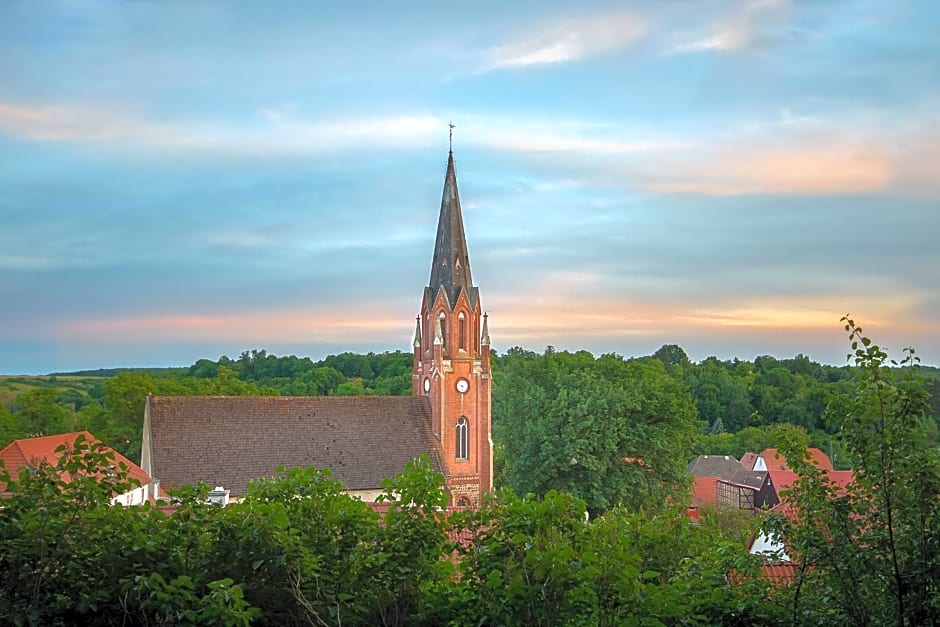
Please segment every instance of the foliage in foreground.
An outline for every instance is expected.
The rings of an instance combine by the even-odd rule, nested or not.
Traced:
[[[918,360],[913,349],[905,349],[900,365],[903,377],[888,369],[888,354],[871,340],[851,318],[843,318],[853,352],[857,377],[854,392],[829,405],[828,419],[838,428],[854,469],[854,482],[843,488],[806,460],[805,448],[796,443],[786,450],[787,462],[802,477],[785,493],[786,513],[769,518],[764,529],[785,541],[789,555],[801,566],[797,579],[785,598],[791,624],[822,625],[940,625],[940,455],[940,450],[926,437],[934,421],[929,416],[929,398],[918,376]]]
[[[588,524],[583,501],[552,491],[543,499],[521,499],[505,491],[480,510],[445,515],[442,479],[421,459],[385,485],[388,511],[381,519],[368,505],[348,496],[327,472],[298,468],[254,483],[243,501],[224,508],[207,504],[205,487],[178,492],[176,509],[168,515],[153,507],[126,508],[111,505],[112,495],[130,487],[122,472],[100,474],[110,466],[108,457],[79,440],[73,450],[64,451],[58,466],[22,472],[19,477],[1,476],[11,494],[0,511],[0,623],[27,625],[85,624],[92,625],[444,625],[623,625],[769,624],[774,618],[762,604],[763,593],[728,584],[727,573],[756,567],[741,546],[707,525],[692,526],[680,509],[647,518],[619,510]],[[59,479],[63,471],[70,473],[72,481]]]

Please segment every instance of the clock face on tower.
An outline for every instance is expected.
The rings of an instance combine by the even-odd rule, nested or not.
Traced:
[[[425,394],[429,393],[430,387],[430,382],[429,378],[425,378],[424,381],[423,386]]]
[[[469,388],[469,383],[467,379],[461,378],[456,383],[456,389],[458,393],[463,394],[467,392]]]

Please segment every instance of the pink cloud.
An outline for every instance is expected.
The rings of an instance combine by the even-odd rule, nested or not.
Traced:
[[[881,147],[849,148],[809,146],[787,149],[749,147],[729,148],[704,152],[696,157],[677,155],[677,162],[669,170],[668,178],[651,177],[640,185],[652,191],[668,193],[695,193],[709,195],[725,195],[759,193],[792,194],[855,192],[872,192],[887,188],[895,180],[895,167],[890,154]]]
[[[332,342],[355,339],[357,343],[382,340],[393,331],[410,328],[411,320],[383,316],[382,308],[364,304],[360,307],[304,310],[274,310],[218,315],[173,315],[165,316],[104,318],[66,322],[54,329],[54,334],[61,339],[89,339],[141,341],[219,340],[260,343],[271,342],[298,342],[305,343]]]

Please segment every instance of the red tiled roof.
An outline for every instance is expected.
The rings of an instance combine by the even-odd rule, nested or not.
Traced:
[[[442,472],[440,443],[431,431],[431,409],[428,399],[422,396],[278,397],[193,396],[189,397],[150,397],[152,473],[165,485],[193,485],[200,481],[229,489],[232,496],[244,495],[249,481],[273,474],[278,466],[328,468],[350,490],[379,488],[382,480],[400,473],[408,462],[422,455],[428,455],[433,469]]]
[[[754,470],[754,466],[759,456],[758,454],[750,452],[746,452],[742,457],[740,461],[741,466],[748,470]]]
[[[694,476],[692,506],[699,507],[704,504],[713,503],[717,503],[717,477],[708,477]]]
[[[16,440],[0,450],[0,456],[9,472],[14,475],[24,466],[35,467],[45,462],[51,465],[56,465],[61,454],[55,451],[60,446],[72,447],[78,435],[84,436],[86,441],[89,445],[102,443],[87,431],[69,433]],[[129,477],[137,480],[143,485],[148,483],[152,480],[140,467],[119,453],[104,445],[100,452],[114,454],[113,463],[116,467],[123,463],[127,468]],[[70,481],[71,477],[67,473],[61,478],[66,481]]]
[[[799,569],[797,565],[791,562],[782,562],[778,563],[769,563],[761,565],[761,572],[763,577],[772,583],[778,585],[787,585],[794,580]]]
[[[825,474],[825,475],[831,482],[841,490],[843,490],[854,481],[854,471],[848,470],[841,471],[831,470]]]
[[[795,472],[788,470],[769,470],[770,479],[779,497],[781,491],[786,489],[796,481],[799,477]],[[843,490],[854,481],[854,471],[849,470],[845,471],[840,471],[830,470],[822,474],[840,491]]]
[[[776,448],[770,448],[763,451],[760,455],[764,460],[768,470],[790,470],[785,458]],[[809,462],[821,469],[831,471],[833,470],[833,465],[829,457],[821,450],[817,448],[807,448]]]
[[[796,481],[799,477],[796,473],[790,470],[784,470],[772,469],[768,471],[771,484],[779,497],[781,491],[787,488]]]

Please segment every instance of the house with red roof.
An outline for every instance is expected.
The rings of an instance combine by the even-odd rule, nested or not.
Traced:
[[[700,455],[690,462],[687,467],[687,471],[693,477],[691,506],[696,508],[706,504],[713,504],[717,502],[716,480],[720,477],[729,476],[739,469],[739,464],[734,457],[726,455]]]
[[[794,516],[795,510],[785,501],[786,490],[801,477],[790,469],[782,455],[775,449],[768,449],[761,453],[761,458],[768,461],[768,483],[772,489],[772,511],[790,517]],[[854,472],[850,470],[840,471],[835,470],[828,456],[819,449],[811,448],[807,450],[808,461],[821,470],[823,475],[837,491],[841,491],[854,481]],[[754,537],[749,548],[750,553],[764,555],[771,562],[790,562],[783,539],[770,537],[762,533]]]
[[[128,459],[102,443],[90,433],[86,431],[69,433],[21,439],[12,442],[0,451],[0,458],[11,475],[16,475],[23,467],[36,468],[45,464],[55,466],[62,454],[59,447],[73,448],[80,435],[90,445],[100,445],[99,452],[112,456],[112,466],[126,468],[128,478],[140,484],[125,493],[115,495],[111,502],[126,506],[139,505],[151,499],[157,499],[158,484],[145,471]],[[69,483],[74,478],[65,471],[60,478]],[[7,486],[2,486],[1,496]]]
[[[758,510],[775,505],[778,501],[768,471],[747,470],[740,467],[734,473],[717,479],[716,486],[718,504],[728,508]]]

